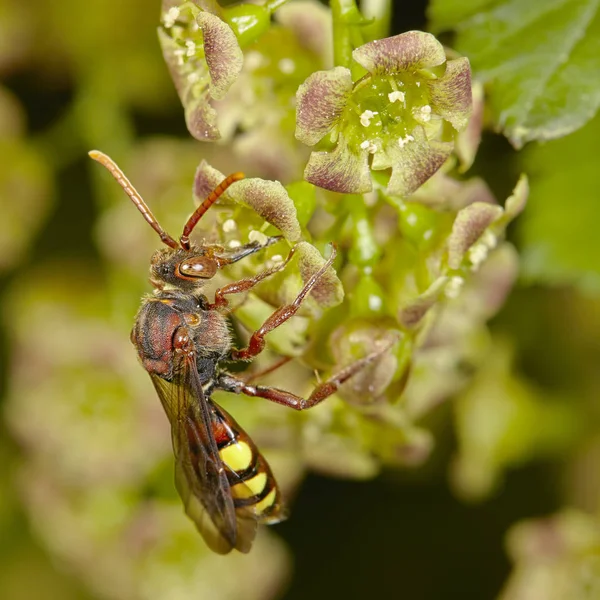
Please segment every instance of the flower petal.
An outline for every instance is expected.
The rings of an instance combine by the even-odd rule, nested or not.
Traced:
[[[251,178],[238,181],[231,185],[225,194],[225,196],[252,209],[265,220],[280,230],[285,237],[293,242],[301,237],[301,229],[297,218],[295,206],[282,184],[277,181],[268,181],[257,178]],[[194,182],[194,197],[199,201],[205,198],[224,178],[223,174],[203,160],[197,169]]]
[[[484,90],[483,85],[475,80],[472,84],[472,111],[467,126],[455,139],[455,152],[460,162],[460,172],[464,173],[472,166],[481,141],[484,113]]]
[[[448,264],[450,268],[457,269],[460,265],[467,251],[481,236],[488,227],[503,214],[503,210],[500,206],[484,203],[476,202],[459,211],[453,225],[451,234],[448,239]]]
[[[202,12],[195,2],[184,3],[165,0],[158,34],[164,57],[184,108],[187,127],[191,134],[199,140],[215,140],[220,138],[217,122],[217,113],[211,105],[211,99],[222,98],[240,73],[243,62],[243,56],[232,29],[217,16],[208,12]]]
[[[206,91],[184,104],[186,125],[188,130],[193,137],[201,141],[215,141],[221,138],[217,123],[217,113],[211,105],[207,89]]]
[[[398,140],[398,144],[392,144],[386,148],[387,153],[393,158],[392,174],[388,185],[387,192],[392,195],[407,196],[413,193],[441,167],[452,152],[453,144],[448,142],[428,141],[416,132],[410,139]]]
[[[471,72],[469,61],[465,56],[447,62],[446,71],[443,76],[437,79],[425,80],[430,96],[430,103],[435,113],[439,115],[452,124],[456,130],[461,130],[466,127],[472,108]]]
[[[347,145],[341,134],[336,147],[332,152],[312,152],[304,172],[304,178],[311,183],[325,189],[342,193],[363,193],[371,191],[372,185],[368,161],[368,154],[365,150],[358,153],[353,152]]]
[[[333,267],[329,267],[322,277],[319,280],[311,292],[311,296],[323,307],[330,307],[335,306],[341,303],[344,297],[344,289]],[[317,249],[309,243],[305,241],[301,241],[295,247],[295,251],[298,258],[298,266],[302,279],[305,283],[323,266],[326,261]]]
[[[419,325],[421,321],[426,314],[438,301],[443,294],[450,278],[443,276],[435,280],[426,291],[421,294],[408,303],[401,307],[398,313],[398,321],[406,328],[411,329]]]
[[[408,70],[412,71],[442,65],[446,60],[444,49],[441,43],[431,34],[419,31],[410,31],[399,35],[367,43],[353,51],[353,59],[360,64],[371,73],[389,74]]]
[[[508,221],[511,221],[523,211],[526,205],[529,192],[529,185],[527,176],[522,173],[510,197],[505,201],[505,214]]]
[[[476,303],[473,312],[480,315],[486,320],[492,317],[500,310],[516,281],[519,270],[519,256],[516,249],[506,241],[490,254],[488,258],[471,282],[467,293],[473,297],[472,305]]]
[[[224,175],[219,171],[211,166],[207,161],[202,160],[198,166],[195,174],[194,181],[193,194],[197,203],[202,202],[220,182],[224,179]]]
[[[340,370],[365,356],[375,352],[381,352],[380,356],[353,376],[349,381],[342,385],[338,393],[347,402],[356,406],[375,405],[379,399],[385,401],[382,396],[394,378],[398,368],[398,358],[391,348],[401,339],[402,335],[398,330],[390,329],[389,323],[363,320],[344,320],[344,323],[335,329],[329,339],[329,346],[335,359],[335,371]],[[376,419],[380,416],[375,412],[371,415]]]
[[[206,12],[202,12],[197,16],[196,20],[203,34],[205,57],[211,79],[210,93],[211,97],[218,100],[224,97],[230,87],[239,75],[243,65],[243,54],[233,31],[229,25],[216,16]]]
[[[288,240],[295,241],[301,237],[301,229],[297,217],[295,206],[282,184],[278,181],[269,181],[257,178],[241,180],[231,185],[230,196],[235,200],[251,208],[268,222],[278,228]]]
[[[201,61],[194,65],[184,63],[181,55],[182,49],[163,29],[159,27],[158,34],[165,61],[168,67],[185,112],[186,125],[189,131],[197,140],[217,140],[220,136],[217,126],[217,114],[210,104],[210,77],[206,63]]]
[[[299,87],[297,93],[297,111],[295,136],[299,141],[312,146],[324,137],[333,127],[345,108],[347,99],[352,89],[352,79],[350,71],[344,67],[337,67],[327,71],[318,71],[312,74]]]

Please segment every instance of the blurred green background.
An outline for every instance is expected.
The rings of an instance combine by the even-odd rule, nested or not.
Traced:
[[[598,241],[597,168],[589,159],[599,155],[598,119],[565,139],[517,152],[500,136],[486,132],[473,173],[483,176],[500,199],[508,195],[521,171],[531,175],[532,195],[529,206],[508,233],[524,260],[521,276],[505,306],[490,324],[494,353],[458,398],[435,407],[420,424],[434,432],[436,447],[426,464],[414,469],[387,469],[371,481],[348,481],[309,474],[294,496],[291,519],[272,529],[248,557],[207,557],[170,487],[170,454],[166,420],[128,341],[129,329],[146,283],[147,260],[158,242],[121,194],[86,156],[91,147],[107,151],[121,164],[170,231],[176,231],[189,208],[190,177],[202,156],[226,172],[237,169],[225,147],[206,147],[190,138],[156,38],[160,0],[63,0],[0,0],[0,301],[0,403],[0,597],[7,600],[282,598],[286,600],[389,597],[414,600],[503,598],[517,600],[529,585],[540,600],[553,581],[544,564],[568,582],[566,600],[596,599],[600,576],[599,496],[600,416],[600,245]],[[426,2],[411,2],[394,14],[393,33],[427,27]],[[131,498],[162,496],[172,499],[130,519]],[[302,470],[290,458],[273,456],[273,468]],[[146,539],[156,541],[152,556],[138,552]],[[128,526],[117,544],[110,536],[126,521]],[[499,413],[509,424],[500,431],[493,430]],[[547,519],[513,527],[525,519]],[[244,408],[234,414],[244,424]],[[136,398],[131,404],[109,399]]]

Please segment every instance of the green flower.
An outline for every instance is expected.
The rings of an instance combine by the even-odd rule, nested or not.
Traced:
[[[472,104],[469,59],[461,58],[447,61],[443,46],[430,34],[412,30],[400,35],[367,43],[353,51],[353,59],[367,71],[366,75],[353,82],[351,71],[344,67],[313,73],[300,87],[297,94],[296,138],[312,147],[322,140],[326,150],[312,153],[304,173],[308,181],[329,190],[345,193],[365,193],[372,189],[370,170],[391,170],[387,191],[391,194],[405,196],[413,192],[439,169],[453,150],[455,134],[467,126]]]

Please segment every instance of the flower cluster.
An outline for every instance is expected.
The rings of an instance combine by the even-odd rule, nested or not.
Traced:
[[[429,33],[414,31],[375,40],[356,6],[345,16],[313,0],[253,2],[223,8],[214,0],[163,0],[158,34],[163,54],[180,99],[190,135],[206,144],[164,138],[145,141],[130,149],[123,166],[167,231],[175,232],[194,203],[202,202],[229,170],[244,170],[249,177],[233,184],[203,218],[194,235],[229,248],[279,235],[277,243],[221,271],[205,290],[270,269],[294,253],[286,268],[232,300],[232,332],[243,339],[283,304],[290,302],[304,283],[323,265],[332,242],[339,255],[293,319],[267,337],[267,350],[250,366],[254,374],[295,357],[263,382],[309,396],[318,376],[323,378],[382,348],[381,356],[313,410],[298,416],[264,402],[214,395],[249,432],[268,457],[285,494],[295,488],[308,468],[338,476],[369,478],[384,466],[401,467],[422,465],[436,445],[436,432],[423,421],[440,403],[456,396],[457,452],[452,469],[453,487],[464,497],[483,497],[502,479],[502,472],[530,450],[504,451],[504,433],[527,419],[503,422],[483,442],[473,434],[472,414],[488,414],[478,401],[500,378],[514,384],[507,360],[486,371],[484,356],[505,357],[509,352],[493,340],[486,323],[500,309],[518,274],[517,250],[505,240],[505,228],[525,207],[528,189],[525,177],[501,206],[483,180],[464,175],[475,159],[481,132],[484,99],[480,86],[472,86],[469,59],[456,56]],[[238,557],[227,563],[214,561],[184,518],[173,488],[167,424],[148,378],[136,362],[126,334],[141,295],[147,292],[147,259],[157,242],[155,234],[120,195],[113,203],[111,192],[103,192],[96,238],[107,281],[80,278],[77,300],[68,282],[46,268],[15,282],[10,312],[20,316],[9,324],[15,344],[7,411],[9,426],[31,458],[24,488],[28,510],[36,516],[35,527],[48,546],[107,599],[189,598],[203,591],[212,598],[269,598],[282,586],[290,562],[282,543],[271,533],[258,538],[258,550],[244,562]],[[519,398],[498,392],[494,400],[518,414],[553,417],[539,402],[528,402],[527,385]],[[98,122],[113,122],[108,111]],[[348,52],[333,52],[342,43]]]

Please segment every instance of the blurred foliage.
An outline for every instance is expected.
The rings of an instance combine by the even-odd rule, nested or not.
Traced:
[[[365,22],[352,0],[333,0],[330,9],[306,0],[222,8],[208,0],[190,5],[217,40],[227,26],[228,49],[205,54],[198,32],[170,31],[191,53],[205,88],[178,88],[182,108],[160,51],[156,28],[174,2],[111,1],[73,2],[0,0],[0,203],[0,291],[2,295],[2,425],[0,441],[0,595],[9,599],[257,599],[301,596],[311,580],[324,598],[329,585],[343,591],[343,581],[318,580],[323,565],[343,574],[353,556],[370,556],[369,587],[391,596],[572,600],[599,598],[600,429],[600,302],[596,155],[598,134],[597,11],[596,2],[507,2],[431,0],[429,27],[471,60],[474,81],[472,119],[465,128],[439,90],[430,104],[416,86],[463,61],[452,50],[411,78],[386,69],[384,85],[415,85],[419,111],[400,114],[401,150],[415,143],[425,155],[377,154],[399,131],[379,125],[364,89],[349,121],[356,136],[369,129],[368,145],[344,146],[344,124],[314,115],[297,140],[296,91],[316,71],[326,84],[370,76],[382,54],[373,41],[424,23],[424,5],[392,15],[391,2],[362,1]],[[288,269],[237,302],[232,324],[239,343],[280,303],[292,298],[333,240],[340,246],[335,277],[296,317],[269,337],[268,351],[249,368],[259,371],[285,357],[294,358],[264,381],[308,395],[315,381],[388,342],[394,347],[320,406],[300,415],[260,400],[214,395],[263,449],[287,498],[294,498],[307,471],[364,481],[385,474],[358,494],[323,485],[308,501],[337,506],[316,526],[295,516],[279,529],[287,538],[305,540],[288,547],[274,530],[262,531],[250,555],[212,556],[184,514],[174,488],[168,425],[147,375],[138,364],[127,333],[147,284],[148,258],[160,242],[109,176],[84,156],[91,147],[109,151],[143,195],[167,231],[176,234],[193,207],[194,174],[202,159],[222,173],[245,170],[253,182],[278,178],[282,213],[304,240]],[[483,580],[499,569],[507,579],[473,587],[476,575],[432,588],[446,561],[460,560],[461,552],[403,570],[403,558],[420,544],[456,548],[475,558],[503,542],[469,536],[478,511],[494,507],[484,529],[510,504],[515,507],[505,541],[514,569],[480,563]],[[235,196],[233,192],[205,215],[199,235],[228,246],[275,233],[282,216],[265,211],[266,221]],[[311,151],[299,141],[318,142],[328,151],[337,144],[341,152],[328,168],[358,165],[371,190],[326,191],[301,180]],[[213,286],[254,273],[286,255],[291,243],[284,241],[218,275]],[[446,478],[454,496],[469,503],[464,536],[435,518],[432,505],[451,506],[438,483]],[[437,173],[408,198],[390,183],[390,167],[409,178],[423,155],[434,161]],[[197,143],[184,128],[211,97],[219,144]],[[532,505],[515,474],[544,464],[552,495]],[[239,49],[246,59],[238,71],[223,74],[220,61]],[[517,148],[531,140],[562,138],[514,152],[489,130],[501,131]],[[421,485],[429,485],[425,503],[401,503]],[[339,84],[341,102],[323,94],[335,109],[347,110],[347,89]],[[405,92],[390,87],[386,93],[394,110]],[[432,527],[404,538],[412,520]],[[374,537],[370,523],[382,523],[389,540]],[[388,581],[377,568],[394,560]],[[178,50],[162,39],[166,59]],[[318,547],[332,549],[317,565]],[[426,106],[444,122],[431,124]],[[397,54],[405,37],[389,45]],[[428,53],[443,52],[430,40]],[[262,182],[266,197],[275,184]]]
[[[593,77],[597,71],[597,58],[600,47],[600,11],[595,0],[531,0],[527,3],[516,0],[432,0],[428,9],[432,28],[436,33],[453,29],[456,33],[454,47],[469,58],[480,80],[486,84],[489,92],[489,104],[496,127],[504,133],[518,149],[531,140],[547,140],[562,137],[580,128],[592,118],[600,105],[600,91]]]

